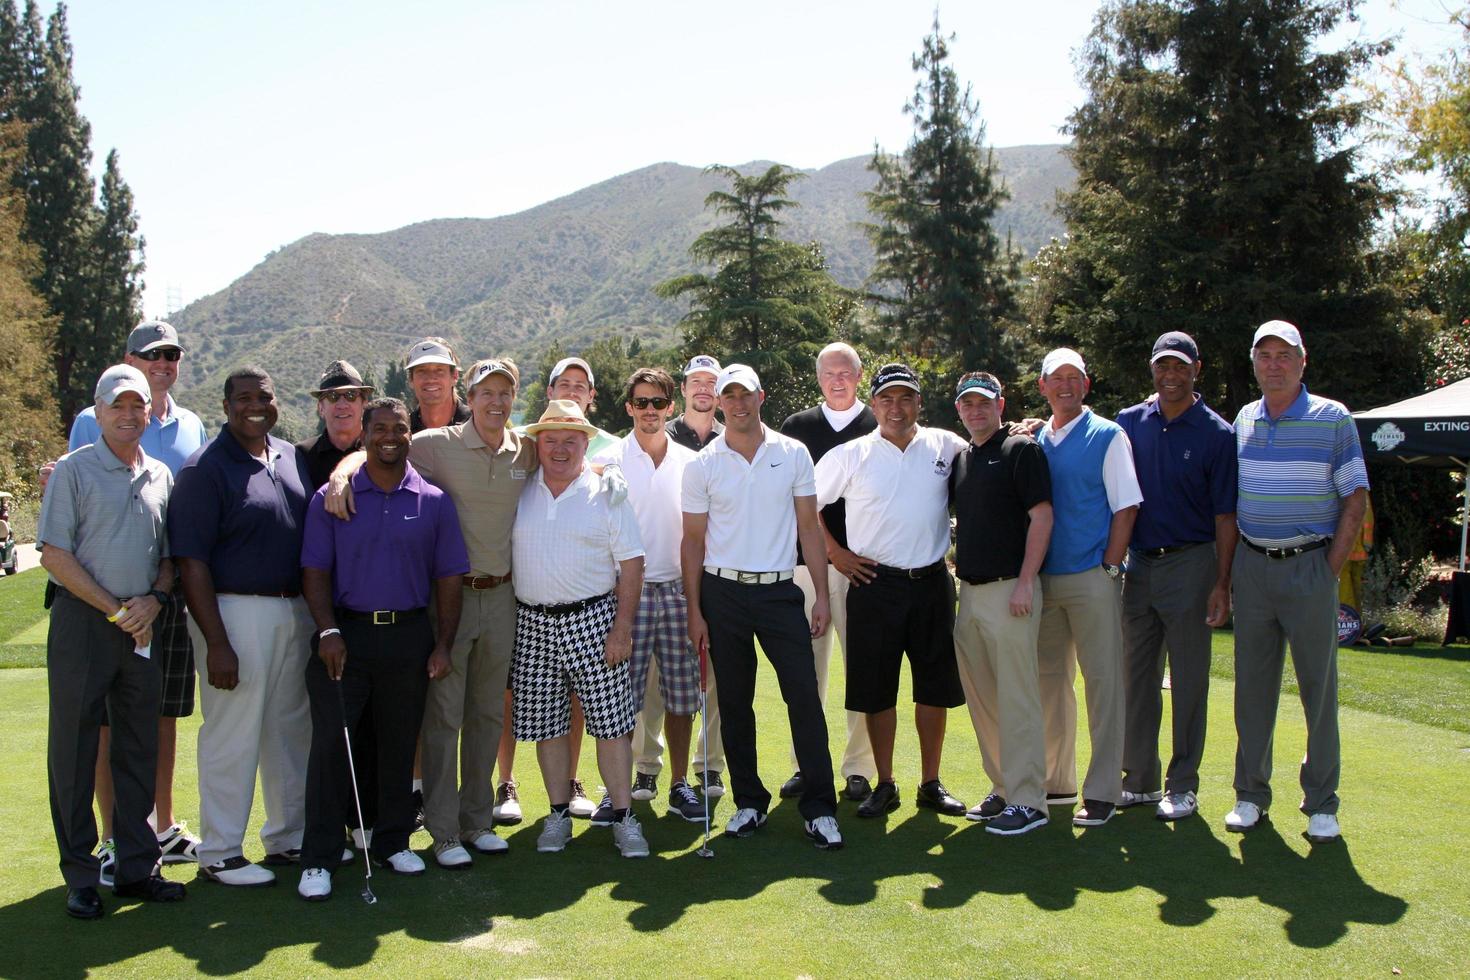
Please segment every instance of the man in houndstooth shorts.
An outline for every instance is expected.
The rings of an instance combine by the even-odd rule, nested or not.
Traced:
[[[650,850],[631,808],[631,735],[634,711],[627,664],[632,651],[633,624],[642,582],[644,553],[633,508],[625,499],[616,504],[584,461],[589,438],[595,431],[574,401],[552,399],[539,421],[525,428],[537,441],[539,470],[522,491],[512,535],[512,555],[518,611],[512,678],[514,735],[518,741],[534,741],[551,808],[538,841],[538,852],[561,852],[571,839],[569,737],[572,693],[581,700],[587,733],[597,740],[598,766],[612,799],[613,840],[624,857],[646,857]]]

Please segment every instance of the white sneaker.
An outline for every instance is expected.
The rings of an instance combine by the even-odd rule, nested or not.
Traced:
[[[508,852],[508,842],[498,836],[493,829],[478,829],[463,836],[463,842],[483,854],[503,854]]]
[[[331,873],[322,868],[309,868],[302,871],[298,886],[298,893],[300,897],[308,901],[324,901],[331,897]]]
[[[197,862],[197,849],[201,839],[189,833],[185,822],[179,821],[157,835],[161,853],[161,861],[165,864]]]
[[[596,812],[597,806],[587,797],[581,779],[571,779],[571,794],[567,812],[573,817],[580,819],[588,819]]]
[[[458,870],[470,867],[472,863],[472,859],[469,853],[461,844],[457,837],[450,837],[440,841],[436,841],[434,845],[435,858],[439,866],[447,869]]]
[[[758,829],[766,823],[767,815],[753,808],[741,808],[731,817],[726,826],[724,833],[726,837],[749,837]]]
[[[273,885],[275,881],[275,874],[267,868],[249,861],[239,855],[208,866],[200,866],[197,877],[226,885],[237,887],[260,887]]]
[[[1155,804],[1161,801],[1164,795],[1162,791],[1144,792],[1135,792],[1122,790],[1122,798],[1117,807],[1121,809],[1146,804]]]
[[[567,811],[557,812],[553,811],[544,819],[543,830],[537,840],[537,851],[543,853],[555,853],[563,850],[572,837],[571,814]]]
[[[351,834],[354,845],[359,849],[366,850],[369,848],[372,840],[373,831],[370,827],[365,833],[361,828],[351,830]]]
[[[1308,840],[1314,843],[1325,843],[1338,840],[1341,835],[1339,824],[1335,814],[1325,813],[1315,813],[1310,816],[1306,833]]]
[[[1171,821],[1183,819],[1195,814],[1198,807],[1197,795],[1190,790],[1183,793],[1171,793],[1165,796],[1158,804],[1155,815],[1158,820]]]
[[[403,875],[414,876],[423,874],[425,870],[425,863],[420,856],[406,848],[388,857],[385,862],[393,872]]]
[[[805,823],[806,834],[818,849],[833,850],[842,848],[843,842],[835,817],[829,816],[822,816]]]
[[[1225,819],[1225,824],[1227,831],[1238,832],[1245,832],[1255,828],[1262,819],[1266,817],[1266,812],[1254,803],[1239,801]]]
[[[623,820],[612,823],[611,827],[615,844],[624,858],[647,858],[650,852],[649,845],[636,818],[630,811]]]

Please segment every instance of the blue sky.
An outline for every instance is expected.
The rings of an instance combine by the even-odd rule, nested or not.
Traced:
[[[313,232],[376,232],[431,218],[511,214],[615,175],[663,160],[695,165],[769,159],[807,168],[906,143],[911,128],[901,109],[915,82],[908,60],[933,20],[932,0],[851,0],[843,3],[758,0],[727,4],[651,0],[635,3],[509,0],[329,3],[267,0],[240,3],[77,0],[68,6],[83,112],[92,124],[96,166],[116,146],[147,236],[147,310],[154,315],[222,288],[278,247]],[[957,34],[951,62],[974,90],[994,146],[1061,142],[1058,129],[1081,97],[1070,57],[1091,26],[1096,0],[1042,0],[1028,4],[970,0],[942,7],[943,28]],[[1370,0],[1352,34],[1376,38],[1402,32],[1401,55],[1431,54],[1454,42],[1439,0]]]

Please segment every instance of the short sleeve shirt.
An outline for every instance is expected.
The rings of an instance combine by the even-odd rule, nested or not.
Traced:
[[[681,500],[683,513],[707,515],[704,565],[750,572],[790,571],[795,566],[797,533],[794,499],[816,496],[814,469],[809,451],[802,443],[763,426],[764,438],[750,463],[727,445],[727,432],[716,438],[685,468]]]
[[[698,454],[670,439],[662,462],[657,467],[638,441],[636,435],[629,433],[612,450],[597,457],[596,463],[618,463],[628,484],[628,500],[635,511],[645,552],[644,581],[653,582],[677,581],[681,576],[680,551],[682,539],[682,519],[681,498],[684,469]]]
[[[1001,428],[983,444],[970,446],[955,459],[952,481],[953,504],[957,522],[956,574],[963,580],[974,582],[1019,576],[1024,560],[1025,546],[1030,524],[1029,511],[1039,504],[1051,502],[1050,470],[1041,446],[1028,436],[1009,436]]]
[[[500,446],[492,451],[480,436],[472,420],[457,425],[425,430],[413,435],[409,459],[421,477],[446,491],[454,501],[466,545],[472,574],[501,576],[511,573],[511,535],[520,494],[537,469],[535,442],[507,428]]]
[[[198,416],[191,411],[180,406],[168,394],[166,418],[162,421],[150,415],[139,445],[149,457],[163,463],[175,477],[186,461],[208,441],[207,431]],[[95,416],[95,406],[88,406],[79,413],[74,420],[69,439],[69,449],[73,451],[83,446],[101,441],[100,429]]]
[[[1131,544],[1141,550],[1215,541],[1215,517],[1235,513],[1237,472],[1235,442],[1231,426],[1197,397],[1193,404],[1173,420],[1166,419],[1155,400],[1122,411],[1116,421],[1130,440],[1136,473],[1143,497],[1132,534]]]
[[[644,555],[636,515],[627,499],[615,505],[601,487],[600,477],[585,468],[582,474],[559,494],[554,497],[539,471],[526,483],[514,522],[513,537],[514,588],[517,600],[534,605],[567,603],[602,595],[615,588],[619,562]]]

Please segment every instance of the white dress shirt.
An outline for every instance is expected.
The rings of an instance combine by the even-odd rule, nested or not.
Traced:
[[[1109,444],[1104,458],[1103,471],[1103,480],[1110,508],[1113,513],[1142,503],[1143,497],[1136,475],[1130,440],[1125,433],[1120,430]],[[1058,430],[1053,431],[1053,419],[1049,417],[1043,429],[1043,437],[1053,445],[1060,445],[1091,409],[1085,407],[1082,413]]]
[[[615,463],[620,466],[628,485],[628,500],[633,506],[645,552],[644,582],[668,582],[681,579],[680,550],[682,539],[682,482],[685,468],[698,454],[668,438],[664,460],[657,466],[638,441],[633,432],[593,460],[597,464]]]
[[[682,511],[708,515],[703,565],[753,572],[791,571],[795,567],[797,534],[794,498],[815,496],[814,470],[809,451],[803,444],[763,425],[764,438],[751,462],[727,446],[728,431],[717,437],[685,467],[682,492]]]
[[[520,497],[512,533],[512,564],[515,595],[519,601],[536,605],[568,603],[605,594],[616,586],[618,562],[643,555],[636,516],[628,500],[612,507],[599,477],[588,469],[554,498],[539,467],[533,479],[528,481]]]
[[[854,553],[892,567],[909,569],[929,566],[943,558],[949,546],[948,496],[950,475],[955,457],[967,447],[967,442],[950,431],[920,426],[906,448],[901,450],[877,430],[829,450],[815,468],[819,508],[845,497],[848,546]]]

